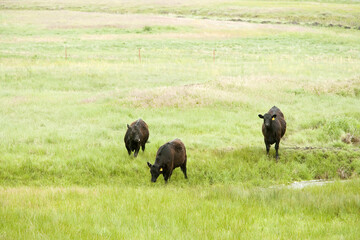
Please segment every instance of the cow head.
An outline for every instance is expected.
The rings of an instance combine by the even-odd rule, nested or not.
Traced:
[[[140,132],[138,128],[134,126],[129,126],[127,123],[127,127],[129,132],[129,138],[133,141],[137,143],[141,142],[140,141]]]
[[[163,167],[153,164],[155,165],[150,164],[152,163],[147,162],[148,167],[150,168],[151,178],[151,182],[156,182],[157,179],[159,175],[163,173]]]
[[[271,115],[268,113],[267,113],[263,115],[259,114],[258,116],[260,116],[258,117],[264,119],[264,124],[265,128],[270,129],[272,125],[272,123],[276,118],[277,115],[276,114],[272,115]]]

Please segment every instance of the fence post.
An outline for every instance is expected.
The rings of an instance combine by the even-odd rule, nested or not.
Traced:
[[[140,47],[138,50],[139,61],[141,64],[141,51],[140,53],[141,49]]]

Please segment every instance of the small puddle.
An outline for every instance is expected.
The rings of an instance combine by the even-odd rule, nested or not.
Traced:
[[[272,186],[269,188],[282,188],[297,189],[301,189],[310,186],[322,186],[330,183],[334,183],[336,181],[330,180],[326,180],[320,179],[318,180],[312,180],[304,181],[294,182],[288,185],[283,184],[281,185]]]
[[[330,183],[334,183],[334,181],[323,180],[319,179],[321,180],[314,180],[304,181],[294,182],[286,187],[294,189],[301,189],[308,186],[322,186]]]

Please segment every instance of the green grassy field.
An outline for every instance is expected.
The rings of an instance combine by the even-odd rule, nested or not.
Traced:
[[[88,188],[70,187],[65,188],[53,187],[31,187],[1,188],[1,204],[0,213],[4,221],[0,222],[2,233],[1,237],[7,239],[160,239],[298,239],[356,239],[360,232],[359,223],[360,199],[358,193],[360,182],[357,180],[350,183],[338,183],[321,187],[311,187],[306,190],[247,188],[220,185],[214,186],[178,187],[171,184],[167,186],[161,185],[135,187],[131,186],[118,187],[100,186]]]
[[[89,1],[27,1],[0,1],[0,239],[199,239],[355,239],[359,235],[360,209],[360,144],[341,141],[348,134],[360,138],[360,30],[360,5],[358,1],[176,1]],[[185,180],[179,168],[175,170],[169,184],[165,185],[161,177],[156,184],[151,184],[147,161],[154,163],[157,148],[175,138],[180,138],[187,146],[189,179]],[[285,113],[288,129],[280,145],[280,160],[275,162],[273,146],[267,158],[261,130],[262,121],[257,115],[266,113],[275,104]],[[143,118],[150,127],[150,142],[136,159],[128,156],[123,141],[127,123]],[[336,179],[336,184],[299,190],[270,187],[309,179]],[[348,179],[344,184],[337,180]],[[138,56],[140,48],[141,63]]]

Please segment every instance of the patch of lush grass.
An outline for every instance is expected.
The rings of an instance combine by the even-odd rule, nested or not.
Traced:
[[[2,53],[0,78],[2,83],[1,100],[1,159],[1,177],[6,184],[75,184],[88,185],[119,182],[138,185],[148,180],[145,161],[153,161],[157,149],[164,143],[177,137],[181,138],[186,144],[190,158],[189,171],[196,171],[193,183],[200,184],[204,182],[227,183],[239,181],[257,185],[262,184],[314,178],[335,178],[339,168],[345,168],[348,176],[358,175],[359,171],[348,159],[354,159],[355,165],[359,157],[356,146],[348,146],[341,142],[341,136],[347,133],[359,136],[359,99],[353,89],[359,87],[358,64],[359,46],[355,44],[358,32],[334,37],[334,33],[325,31],[321,37],[314,33],[289,33],[278,35],[214,41],[207,41],[180,39],[164,40],[149,40],[135,39],[131,41],[98,40],[94,41],[73,40],[68,42],[68,60],[62,56],[63,42],[34,42],[30,40],[20,45],[10,42],[0,46]],[[282,108],[288,122],[287,134],[281,143],[280,152],[284,157],[277,166],[272,159],[266,161],[261,131],[261,121],[256,114],[266,112],[273,104]],[[126,124],[141,117],[150,125],[150,144],[141,162],[128,158],[122,140],[125,133]],[[329,159],[324,161],[321,152],[303,154],[302,150],[289,152],[281,149],[296,146],[309,146],[329,148]],[[65,35],[75,39],[83,34],[65,30]],[[142,63],[137,58],[137,46],[143,47]],[[218,156],[214,153],[227,148],[230,155]],[[331,147],[341,148],[346,154],[341,157]],[[216,47],[216,63],[212,62],[211,52]],[[228,167],[234,169],[235,173],[230,176],[227,171]],[[321,164],[315,166],[307,164],[317,161]],[[270,163],[273,167],[270,173],[266,171]],[[107,31],[100,30],[99,36]]]
[[[175,238],[194,239],[205,238],[237,239],[241,238],[254,239],[354,239],[360,234],[359,223],[360,200],[358,190],[360,185],[358,180],[344,183],[340,182],[322,187],[311,187],[300,190],[280,189],[245,188],[241,186],[229,186],[185,187],[156,185],[137,187],[107,187],[81,188],[77,187],[61,188],[38,187],[2,188],[0,192],[0,214],[2,218],[0,225],[0,236],[5,239],[52,239],[56,238],[99,239],[171,239]]]
[[[351,29],[242,23],[195,18],[189,19],[136,15],[137,20],[146,19],[147,23],[121,23],[126,17],[105,12],[178,14],[223,19],[245,17],[253,21],[319,21],[325,25],[336,23],[357,27],[358,4],[353,1],[290,1],[246,1],[212,2],[199,1],[130,3],[118,2],[67,1],[35,3],[29,0],[21,3],[13,2],[1,3],[0,28],[0,208],[0,238],[9,239],[99,238],[108,239],[202,238],[211,239],[355,239],[359,234],[359,199],[360,145],[343,143],[341,139],[346,133],[360,137],[360,74],[360,31]],[[181,138],[187,147],[189,180],[185,180],[179,168],[175,170],[169,184],[165,185],[161,176],[156,184],[151,184],[147,161],[154,162],[157,148],[175,138]],[[287,121],[287,131],[280,144],[280,160],[276,163],[273,146],[267,158],[261,130],[261,121],[256,114],[265,113],[273,104],[281,108]],[[123,141],[126,125],[141,117],[149,124],[151,141],[136,159],[128,156]],[[350,177],[348,182],[301,190],[267,187],[291,182],[318,178],[336,180]],[[75,17],[70,21],[59,21],[58,15]],[[141,48],[141,62],[137,56]]]
[[[56,149],[52,146],[62,139],[44,139],[44,143],[38,143],[28,149],[29,154],[23,156],[17,155],[18,159],[14,158],[15,154],[10,151],[14,148],[6,149],[8,153],[4,155],[0,170],[0,175],[3,185],[45,185],[68,185],[75,184],[87,186],[102,184],[122,184],[136,186],[140,186],[150,182],[150,174],[146,162],[155,162],[154,154],[162,142],[153,142],[144,154],[140,154],[137,159],[129,158],[116,142],[109,144],[78,142],[77,146],[68,149],[65,155],[61,153],[68,146],[64,143]],[[172,184],[188,185],[229,184],[243,183],[247,185],[266,186],[278,183],[287,183],[295,180],[324,179],[337,179],[339,169],[343,169],[348,177],[360,175],[360,153],[343,151],[300,150],[285,149],[281,151],[281,160],[276,163],[273,150],[268,158],[263,148],[253,149],[249,148],[233,149],[233,148],[214,151],[197,150],[194,144],[188,144],[193,147],[188,148],[188,170],[189,180],[184,179],[180,169],[175,170],[171,180]],[[161,176],[158,181],[163,185],[163,180]],[[75,141],[65,141],[70,143]]]

